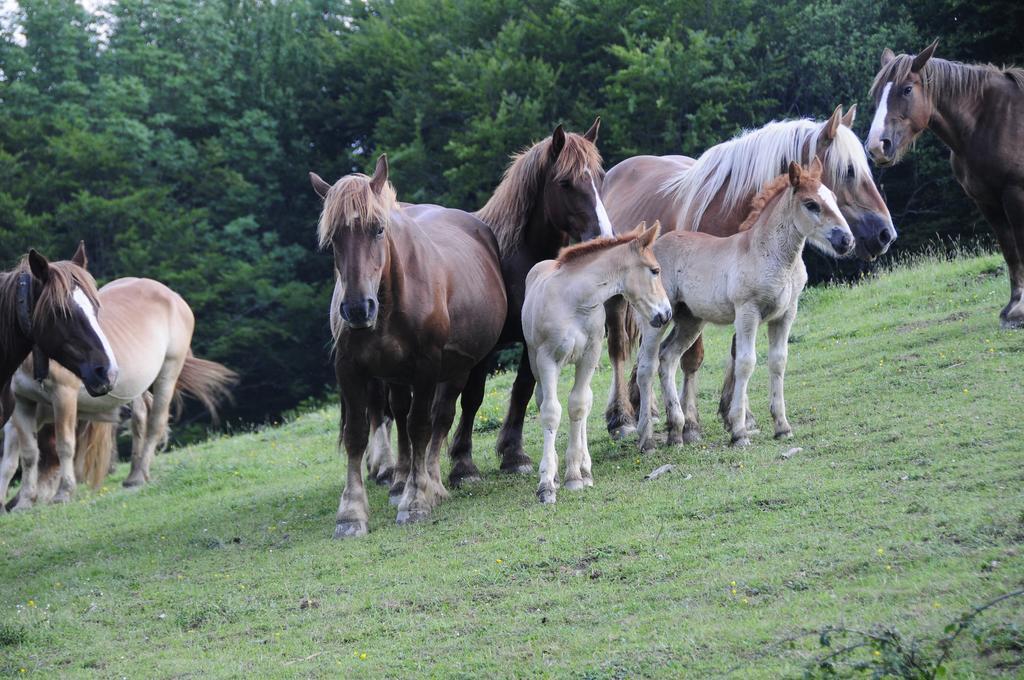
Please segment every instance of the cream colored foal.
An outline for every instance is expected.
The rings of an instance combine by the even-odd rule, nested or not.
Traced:
[[[590,383],[601,353],[605,319],[604,302],[620,294],[629,301],[640,316],[657,328],[671,320],[671,307],[661,282],[660,268],[651,250],[661,226],[657,223],[649,230],[642,224],[628,234],[613,238],[600,238],[561,250],[558,259],[540,262],[532,268],[527,278],[522,324],[532,370],[538,381],[536,394],[543,427],[543,453],[539,468],[540,483],[536,494],[542,503],[556,502],[557,456],[554,443],[562,414],[556,388],[560,372],[567,363],[575,364],[575,381],[569,396],[570,433],[566,454],[565,489],[576,490],[593,485],[585,422],[592,407],[593,397]]]
[[[666,328],[645,328],[638,358],[637,374],[641,400],[638,418],[639,445],[643,452],[654,448],[651,408],[654,371],[659,372],[667,421],[669,444],[682,443],[685,420],[675,382],[682,354],[692,345],[706,323],[735,326],[735,358],[727,371],[727,384],[723,391],[722,413],[735,445],[749,445],[747,386],[755,365],[755,335],[761,323],[768,324],[771,407],[777,438],[792,436],[792,430],[786,416],[783,388],[789,332],[797,313],[798,298],[808,279],[801,255],[808,238],[828,241],[841,256],[852,251],[855,240],[829,189],[820,182],[822,166],[816,157],[808,169],[792,161],[788,172],[769,182],[753,202],[751,212],[736,234],[722,238],[699,232],[675,230],[657,241],[653,250],[664,271],[665,286],[675,311],[675,326],[663,344]]]

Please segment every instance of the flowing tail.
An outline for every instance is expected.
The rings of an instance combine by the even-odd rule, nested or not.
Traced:
[[[731,432],[731,426],[729,420],[729,414],[735,386],[735,368],[736,346],[736,335],[733,336],[730,356],[726,362],[724,381],[721,394],[718,411],[727,432]]]
[[[237,373],[217,362],[196,358],[190,351],[178,378],[175,390],[175,404],[179,407],[182,394],[195,398],[206,408],[215,424],[219,422],[218,409],[223,402],[232,400],[231,389],[238,380]]]
[[[115,445],[116,424],[108,422],[87,422],[77,442],[76,456],[81,457],[85,481],[94,489],[98,488],[109,473],[113,453]]]

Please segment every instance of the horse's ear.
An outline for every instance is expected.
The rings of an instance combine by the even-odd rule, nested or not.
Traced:
[[[596,144],[598,137],[599,129],[601,120],[600,116],[597,116],[594,122],[588,131],[584,134],[584,138],[592,143]]]
[[[81,240],[78,245],[75,252],[70,260],[78,266],[83,268],[87,268],[88,259],[84,240]]]
[[[841,122],[842,114],[842,106],[841,104],[836,107],[826,123],[824,130],[825,136],[830,140],[834,140]]]
[[[325,199],[330,188],[330,185],[314,172],[309,172],[309,177],[315,192],[323,199]]]
[[[380,194],[388,180],[389,168],[386,153],[382,153],[379,157],[377,161],[374,173],[370,181],[370,186],[375,194]]]
[[[655,220],[654,224],[641,235],[640,239],[644,248],[650,248],[660,234],[661,225],[660,224],[660,220]]]
[[[791,161],[788,170],[789,177],[791,186],[795,187],[799,185],[802,173],[802,169],[799,163],[795,161]]]
[[[551,157],[558,157],[564,147],[566,141],[564,128],[560,123],[554,130],[552,134],[551,151]]]
[[[30,249],[28,258],[30,270],[35,277],[45,283],[49,278],[49,262],[44,256],[34,249]]]
[[[911,68],[912,73],[918,73],[921,71],[932,56],[938,44],[938,39],[936,39],[928,46],[914,57]]]
[[[853,104],[847,112],[843,115],[841,120],[841,124],[851,129],[856,116],[857,105]]]
[[[887,47],[883,49],[880,60],[880,65],[884,67],[894,60],[896,56],[894,51]]]
[[[812,179],[819,180],[823,172],[823,165],[820,159],[816,155],[810,163],[809,174]]]

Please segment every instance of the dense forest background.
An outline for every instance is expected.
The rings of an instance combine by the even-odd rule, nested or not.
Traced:
[[[826,117],[838,103],[860,105],[855,130],[864,138],[874,108],[866,96],[883,47],[911,53],[940,37],[938,56],[965,61],[1024,62],[1024,5],[1014,0],[993,2],[852,0],[727,1],[713,0],[395,0],[391,1],[127,0],[89,3],[91,11],[70,0],[8,0],[0,28],[0,264],[9,268],[31,245],[58,259],[69,256],[79,238],[87,240],[93,270],[101,282],[128,275],[157,278],[181,293],[197,312],[196,354],[224,362],[244,376],[230,417],[235,423],[268,420],[305,399],[324,395],[334,381],[328,358],[327,310],[332,282],[329,256],[316,252],[314,233],[319,204],[307,181],[310,168],[331,179],[354,170],[369,170],[377,153],[388,151],[399,198],[477,210],[495,188],[510,153],[544,136],[560,121],[579,131],[602,115],[600,147],[608,166],[637,153],[694,155],[744,129],[785,117]],[[928,134],[905,164],[878,174],[900,234],[897,250],[916,249],[936,240],[988,238],[988,230],[952,178],[947,152]],[[815,259],[810,263],[817,279],[857,272]]]

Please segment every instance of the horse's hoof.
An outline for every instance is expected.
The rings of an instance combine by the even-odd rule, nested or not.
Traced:
[[[359,520],[345,520],[337,522],[333,537],[334,539],[353,538],[367,535],[369,530],[367,521]]]
[[[676,430],[671,430],[667,436],[667,443],[669,446],[680,445],[684,442],[683,434]]]
[[[739,448],[750,446],[751,442],[748,436],[741,436],[739,437],[734,437],[731,442],[732,446]]]
[[[583,479],[570,479],[565,482],[563,486],[566,490],[573,491],[577,491],[581,490],[585,488],[585,484]]]
[[[635,434],[637,430],[636,426],[627,424],[628,425],[622,425],[610,431],[609,433],[612,439],[616,441],[621,441]]]
[[[533,470],[532,461],[525,453],[520,453],[507,458],[503,458],[500,468],[501,472],[509,474],[532,474]]]
[[[390,486],[394,473],[394,469],[390,467],[378,472],[374,477],[374,480],[377,485],[384,486]]]
[[[18,513],[27,511],[32,509],[33,505],[32,501],[20,501],[11,509],[11,513]]]
[[[686,444],[698,443],[703,438],[700,430],[695,428],[689,429],[684,428],[683,435],[683,442]]]
[[[793,433],[791,429],[783,430],[775,433],[774,438],[778,440],[781,439],[790,439],[793,437]]]
[[[136,476],[130,476],[123,481],[122,486],[128,488],[140,487],[145,484],[145,478],[141,475]]]
[[[592,477],[588,475],[583,477],[583,483],[585,487],[593,487],[594,485],[593,479]]]
[[[474,483],[482,481],[481,475],[477,467],[473,463],[460,460],[454,464],[448,478],[451,485],[457,487],[467,483]]]
[[[1001,317],[1000,322],[1000,326],[1002,330],[1019,330],[1024,328],[1024,318],[1017,318],[1013,319],[1006,317]]]
[[[556,504],[556,491],[553,489],[546,488],[537,490],[537,496],[540,503],[545,504]]]
[[[51,503],[56,504],[65,504],[71,501],[71,494],[65,491],[60,491],[52,497]]]
[[[396,525],[405,525],[421,521],[427,519],[431,513],[427,510],[420,509],[416,509],[399,511],[396,518]]]
[[[648,439],[640,442],[639,445],[639,449],[640,453],[645,454],[652,452],[656,449],[656,445],[653,439]]]

